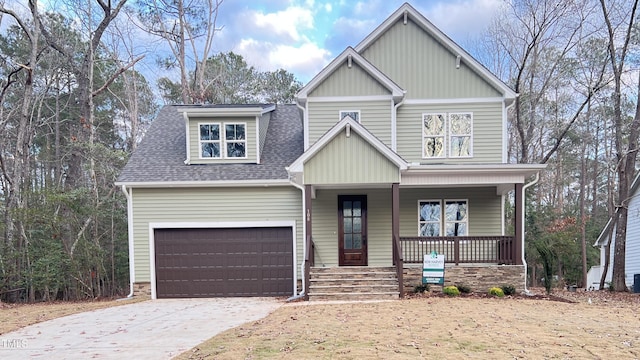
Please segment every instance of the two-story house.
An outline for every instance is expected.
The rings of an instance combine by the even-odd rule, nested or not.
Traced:
[[[240,105],[164,106],[117,181],[127,195],[132,292],[149,292],[154,297],[256,296],[308,296],[321,299],[340,291],[343,297],[398,297],[406,289],[422,283],[422,262],[425,254],[444,254],[446,259],[445,283],[466,283],[479,290],[508,283],[522,289],[524,284],[523,228],[524,190],[527,180],[545,166],[507,163],[507,111],[518,95],[408,4],[404,4],[355,47],[345,49],[298,93],[295,105]],[[506,234],[505,198],[511,191],[515,200],[515,234]]]

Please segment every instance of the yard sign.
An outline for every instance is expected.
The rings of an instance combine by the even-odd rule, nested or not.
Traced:
[[[435,251],[430,254],[425,254],[423,261],[423,269],[422,284],[437,284],[444,285],[444,277],[445,255],[438,255]]]

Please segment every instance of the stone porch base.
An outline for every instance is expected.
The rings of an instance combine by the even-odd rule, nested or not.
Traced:
[[[445,264],[445,286],[459,284],[463,284],[469,286],[473,292],[487,292],[489,288],[496,286],[511,285],[515,287],[518,293],[524,291],[524,272],[525,270],[523,265],[501,265],[467,264],[461,265]],[[405,292],[413,292],[415,287],[422,284],[422,268],[421,264],[405,264],[403,275],[404,288]]]
[[[136,296],[151,296],[151,284],[148,282],[140,282],[138,283],[134,283],[133,288],[133,295]]]

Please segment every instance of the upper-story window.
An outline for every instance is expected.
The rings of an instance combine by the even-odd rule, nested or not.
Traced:
[[[221,146],[220,128],[220,124],[216,123],[211,124],[199,124],[200,139],[200,156],[203,158],[220,158],[221,154],[220,150]]]
[[[201,123],[199,127],[200,158],[246,158],[246,123]]]
[[[231,158],[242,158],[246,157],[246,124],[225,124],[225,133],[226,153],[226,157]]]
[[[341,110],[339,113],[340,119],[338,120],[342,121],[345,117],[349,116],[352,119],[359,123],[360,123],[360,110]]]
[[[419,228],[418,235],[424,237],[451,236],[468,236],[468,204],[467,200],[420,200],[418,203],[418,210]],[[444,207],[441,205],[444,201]]]
[[[423,114],[422,129],[422,140],[423,144],[422,157],[426,159],[443,158],[472,157],[472,113],[427,113]]]
[[[449,116],[450,138],[450,150],[449,157],[471,157],[472,121],[472,113],[450,113]]]

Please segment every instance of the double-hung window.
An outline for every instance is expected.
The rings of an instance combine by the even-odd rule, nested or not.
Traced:
[[[210,124],[199,124],[199,131],[200,135],[199,139],[200,145],[200,156],[203,158],[221,158],[221,148],[220,123],[212,123]]]
[[[422,115],[422,157],[426,159],[472,157],[472,113],[463,112],[457,113],[426,113]]]
[[[246,158],[246,123],[199,123],[199,136],[200,158]]]
[[[468,236],[468,204],[467,200],[420,200],[418,203],[418,211],[419,225],[418,236],[425,237],[450,236]]]
[[[445,156],[445,120],[446,114],[423,114],[423,158],[441,158]]]
[[[225,124],[225,134],[226,156],[228,158],[246,158],[246,124]]]

